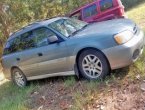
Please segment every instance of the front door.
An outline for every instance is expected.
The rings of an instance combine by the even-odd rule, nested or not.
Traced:
[[[68,67],[66,59],[67,55],[67,50],[65,41],[60,43],[53,43],[49,42],[48,37],[55,36],[57,35],[47,28],[43,27],[40,28],[39,28],[33,31],[33,34],[36,36],[37,40],[37,47],[38,51],[37,52],[38,58],[39,62],[38,60],[39,75],[51,74],[52,73],[64,72],[68,70]]]

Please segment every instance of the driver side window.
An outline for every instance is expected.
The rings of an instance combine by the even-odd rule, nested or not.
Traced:
[[[37,47],[39,47],[49,45],[50,41],[49,43],[48,37],[54,36],[55,35],[56,36],[53,32],[48,29],[44,27],[40,27],[42,28],[35,29],[33,32],[33,35],[36,36],[37,42],[36,40],[37,44],[36,42]]]

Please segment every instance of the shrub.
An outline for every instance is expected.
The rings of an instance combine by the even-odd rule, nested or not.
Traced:
[[[126,10],[127,10],[143,2],[145,2],[145,0],[122,0],[123,5],[124,5]]]

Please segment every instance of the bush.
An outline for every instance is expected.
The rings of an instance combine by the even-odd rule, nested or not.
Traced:
[[[134,6],[135,6],[143,2],[145,2],[145,0],[122,0],[123,5],[124,5],[126,10],[127,10],[133,7]]]
[[[4,47],[0,47],[0,58],[2,56],[3,48]]]

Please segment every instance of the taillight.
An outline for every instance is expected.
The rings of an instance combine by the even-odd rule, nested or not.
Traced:
[[[119,10],[118,16],[119,14],[119,16],[123,16],[124,14],[124,9],[122,8],[120,9]]]

